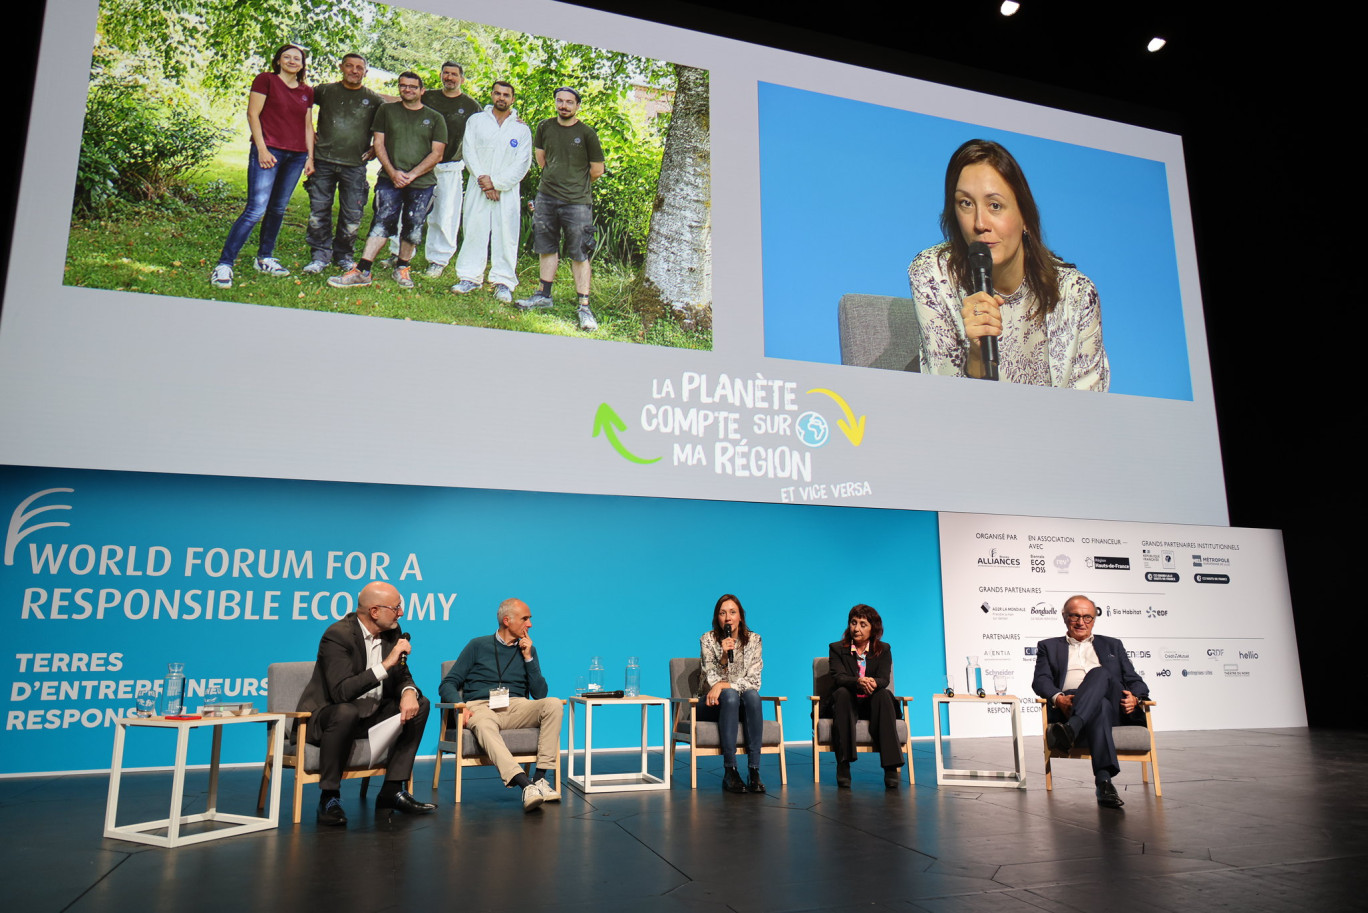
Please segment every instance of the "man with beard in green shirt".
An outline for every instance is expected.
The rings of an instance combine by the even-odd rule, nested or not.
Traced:
[[[533,297],[515,302],[523,310],[553,307],[551,290],[558,268],[563,232],[565,254],[570,259],[577,300],[577,318],[581,329],[591,333],[599,327],[588,302],[592,276],[590,259],[594,244],[591,184],[605,172],[604,154],[595,131],[577,118],[581,96],[573,88],[563,87],[554,92],[557,115],[538,124],[533,143],[535,159],[542,173],[534,208],[534,249],[539,255],[540,287]]]

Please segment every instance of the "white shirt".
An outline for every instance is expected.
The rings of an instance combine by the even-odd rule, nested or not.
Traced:
[[[1071,636],[1065,635],[1069,648],[1069,657],[1067,671],[1062,690],[1065,691],[1077,689],[1089,670],[1100,666],[1093,644],[1093,637],[1091,633],[1087,638],[1081,641],[1076,640]]]

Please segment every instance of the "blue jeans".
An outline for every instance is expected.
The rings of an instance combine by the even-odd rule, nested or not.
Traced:
[[[736,767],[737,727],[744,707],[744,725],[749,768],[757,770],[760,765],[763,730],[762,702],[756,690],[737,691],[729,688],[721,691],[719,695],[719,703],[716,707],[700,706],[697,713],[698,720],[717,722],[725,767]]]
[[[272,169],[260,168],[257,151],[253,146],[248,153],[248,198],[246,207],[231,229],[218,262],[223,265],[232,266],[256,224],[261,223],[259,238],[258,257],[264,258],[272,256],[286,209],[308,158],[306,152],[294,152],[268,147],[278,162]]]

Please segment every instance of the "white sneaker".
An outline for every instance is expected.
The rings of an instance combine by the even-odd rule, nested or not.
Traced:
[[[255,263],[255,267],[257,271],[273,277],[282,278],[290,275],[289,270],[282,265],[276,257],[267,257],[265,258],[256,258]]]
[[[501,303],[512,303],[513,301],[511,290],[507,286],[500,284],[496,284],[494,291],[496,300]]]
[[[592,311],[588,304],[580,304],[577,309],[578,324],[580,329],[587,332],[595,332],[598,328],[598,324]]]
[[[211,283],[214,287],[221,288],[231,288],[233,283],[234,272],[232,267],[224,264],[218,264],[214,268],[211,274]]]
[[[439,278],[444,271],[446,264],[431,263],[427,268],[425,275],[427,278],[434,279]]]
[[[315,275],[322,273],[327,267],[327,261],[314,259],[301,269],[304,274]]]
[[[545,797],[536,785],[530,785],[523,788],[522,799],[523,808],[525,812],[530,812],[541,806],[545,800]]]
[[[532,786],[538,789],[545,802],[559,802],[561,798],[561,794],[552,787],[548,777],[542,777],[532,782]]]

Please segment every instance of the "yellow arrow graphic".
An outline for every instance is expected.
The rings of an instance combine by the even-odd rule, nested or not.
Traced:
[[[837,393],[831,390],[823,388],[815,388],[806,392],[825,394],[834,400],[844,413],[845,419],[838,419],[837,424],[853,445],[857,447],[861,445],[864,436],[866,416],[862,415],[856,418],[853,412],[844,399]]]

